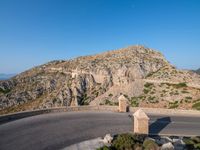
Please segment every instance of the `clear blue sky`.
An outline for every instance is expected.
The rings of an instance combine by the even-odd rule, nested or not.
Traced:
[[[200,0],[0,0],[0,73],[17,73],[25,70],[37,65],[45,63],[52,60],[61,59],[68,59],[83,55],[99,53],[107,50],[120,48],[137,44],[141,44],[161,51],[170,62],[179,68],[194,69],[200,67]]]

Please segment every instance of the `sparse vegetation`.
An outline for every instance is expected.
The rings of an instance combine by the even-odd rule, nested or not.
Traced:
[[[151,91],[149,89],[145,89],[143,90],[144,94],[147,94]]]
[[[110,150],[112,149],[107,146],[103,146],[103,147],[96,149],[99,150]]]
[[[134,148],[135,143],[133,135],[129,134],[122,134],[118,136],[113,142],[112,147],[116,148],[118,150],[126,150],[124,149],[130,150]]]
[[[109,97],[112,97],[114,95],[111,93],[110,92]]]
[[[153,96],[151,96],[147,98],[148,102],[153,103],[158,103],[158,99],[157,101],[155,96],[151,97]]]
[[[110,100],[106,99],[105,102],[106,105],[112,105],[112,102]]]
[[[146,139],[143,144],[144,150],[155,150],[159,149],[159,146],[155,143],[156,142],[150,139]]]
[[[185,99],[190,100],[192,100],[192,97],[188,97],[190,96],[186,97],[185,98]]]
[[[188,91],[184,90],[180,92],[184,94],[190,93]]]
[[[179,105],[178,101],[173,101],[175,102],[170,102],[169,105],[169,109],[173,109],[178,107]]]
[[[175,86],[176,88],[180,88],[187,87],[187,85],[184,81],[183,83],[176,84]]]
[[[85,92],[82,97],[82,100],[81,105],[89,105],[89,101],[87,101],[91,98],[89,97],[88,96]]]
[[[144,87],[149,88],[153,86],[153,84],[152,83],[148,83],[148,82],[144,84]]]
[[[104,146],[96,150],[159,150],[163,148],[162,146],[167,143],[160,144],[162,143],[159,143],[158,145],[157,140],[161,141],[161,139],[166,139],[166,136],[162,137],[150,138],[145,135],[139,135],[128,133],[125,134],[121,134],[114,136],[114,138],[110,146]],[[200,148],[200,137],[196,136],[198,137],[179,137],[180,144],[177,146],[176,142],[169,142],[175,147],[173,148],[169,146],[168,148],[165,149],[178,149],[195,150],[199,150]],[[177,138],[169,137],[172,141]]]
[[[107,99],[106,99],[104,103],[100,103],[100,105],[104,105],[105,104],[106,105],[115,106],[119,105],[118,102],[113,102]]]
[[[152,89],[154,85],[155,84],[149,83],[148,82],[144,84],[144,91],[143,89],[144,94],[148,94]],[[155,91],[151,91],[154,92],[155,94]]]
[[[12,90],[6,89],[4,89],[0,88],[0,93],[6,94],[10,92]]]
[[[125,96],[128,100],[129,98],[130,97],[126,94],[124,94],[124,98]]]
[[[197,102],[194,104],[193,104],[192,108],[198,110],[200,110],[200,101],[198,102]]]
[[[127,133],[128,134],[123,134],[119,135],[115,138],[114,139],[112,144],[111,147],[112,150],[133,150],[140,147],[141,149],[142,147],[142,143],[144,139],[144,136],[142,135],[135,135]]]
[[[186,148],[190,150],[191,149],[195,149],[199,150],[200,148],[200,137],[190,137],[192,138],[188,137],[184,137],[183,140],[186,145]]]
[[[134,107],[138,107],[139,105],[139,103],[140,97],[131,97],[131,101],[129,102],[131,102],[131,106]]]

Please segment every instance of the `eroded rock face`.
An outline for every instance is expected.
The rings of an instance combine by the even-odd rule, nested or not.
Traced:
[[[20,74],[7,81],[0,81],[0,110],[16,106],[20,106],[21,110],[67,106],[94,104],[99,104],[101,100],[104,100],[111,92],[113,97],[117,102],[117,98],[121,93],[118,91],[124,91],[133,96],[137,96],[143,92],[143,80],[150,74],[158,71],[162,68],[166,66],[172,67],[165,59],[162,54],[151,49],[140,46],[134,46],[126,48],[107,52],[98,55],[81,57],[72,60],[64,61],[54,61],[34,68]]]

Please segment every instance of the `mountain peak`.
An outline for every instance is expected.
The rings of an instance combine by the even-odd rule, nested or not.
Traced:
[[[131,104],[143,107],[167,107],[174,103],[173,100],[182,100],[186,97],[192,97],[194,100],[200,98],[200,76],[192,72],[178,70],[169,63],[160,52],[154,50],[140,45],[136,45],[116,50],[109,51],[99,54],[88,56],[84,56],[65,61],[53,61],[48,63],[31,69],[9,80],[0,82],[0,113],[6,113],[11,111],[28,110],[33,109],[57,107],[61,106],[88,105],[96,105],[107,104],[112,105],[116,104],[119,96],[123,94],[129,100]],[[187,109],[193,107],[185,102],[182,102],[180,106]]]

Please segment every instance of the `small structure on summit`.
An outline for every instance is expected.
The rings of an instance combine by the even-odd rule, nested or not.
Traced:
[[[134,133],[140,134],[144,134],[148,135],[149,133],[149,118],[146,114],[142,109],[137,110],[133,115],[134,117]]]
[[[127,112],[127,101],[128,101],[126,97],[123,95],[122,95],[118,98],[119,104],[119,112]]]

